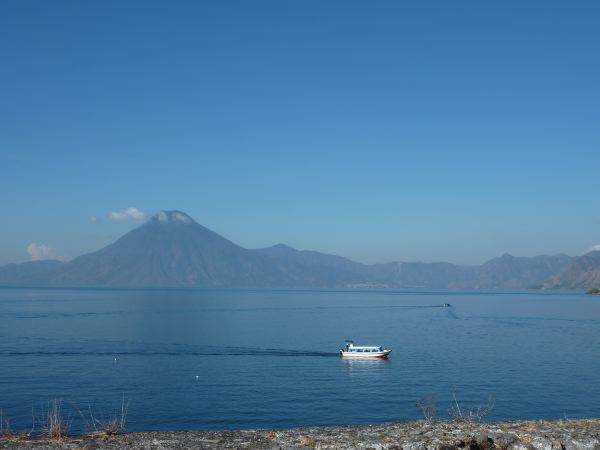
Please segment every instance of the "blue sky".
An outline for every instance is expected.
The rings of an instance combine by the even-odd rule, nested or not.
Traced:
[[[34,257],[71,258],[110,243],[139,222],[110,219],[109,213],[133,206],[147,215],[162,209],[182,209],[199,222],[247,248],[284,242],[301,249],[316,249],[371,263],[394,260],[449,261],[474,264],[506,252],[518,255],[556,253],[581,254],[600,241],[600,3],[545,1],[421,1],[417,2],[293,1],[156,2],[144,1],[11,1],[0,2],[0,199],[3,213],[0,223],[0,264],[29,260],[28,245],[36,244]]]

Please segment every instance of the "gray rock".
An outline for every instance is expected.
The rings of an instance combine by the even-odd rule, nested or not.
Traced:
[[[488,423],[458,423],[450,421],[411,421],[380,425],[339,427],[316,427],[274,430],[159,432],[147,432],[124,434],[113,436],[93,435],[73,436],[56,441],[41,437],[33,438],[22,436],[0,437],[0,449],[51,450],[103,450],[132,449],[130,450],[213,449],[277,450],[300,449],[325,449],[428,450],[600,450],[600,420],[521,421]]]

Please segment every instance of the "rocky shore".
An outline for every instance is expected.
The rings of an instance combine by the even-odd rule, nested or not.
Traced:
[[[528,421],[473,423],[450,421],[416,421],[363,426],[327,427],[315,427],[279,430],[197,431],[126,433],[112,436],[97,434],[67,437],[57,440],[40,437],[34,438],[16,435],[0,437],[0,449],[72,450],[113,449],[135,449],[154,450],[177,449],[379,449],[425,450],[478,449],[528,450],[537,449],[552,450],[573,449],[600,450],[600,419],[580,420]]]

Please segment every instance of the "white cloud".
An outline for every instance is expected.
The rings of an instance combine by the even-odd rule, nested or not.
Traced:
[[[48,259],[52,258],[52,250],[48,246],[44,244],[30,243],[27,247],[27,251],[29,254],[32,261]]]
[[[143,222],[146,218],[146,215],[136,207],[130,207],[120,211],[113,211],[109,213],[109,219],[117,221],[134,220],[139,222]]]
[[[95,216],[91,216],[89,220],[89,222],[93,224],[97,224],[101,222],[101,219]]]
[[[164,211],[161,211],[154,216],[160,222],[166,223],[171,221],[172,222],[179,222],[185,224],[190,224],[194,222],[190,217],[183,213],[176,211],[172,211],[168,212]]]
[[[184,214],[177,212],[173,213],[173,215],[175,220],[185,224],[189,224],[192,223],[191,219],[187,216]]]
[[[593,245],[589,250],[589,252],[594,251],[600,251],[600,244],[595,244],[597,245]]]

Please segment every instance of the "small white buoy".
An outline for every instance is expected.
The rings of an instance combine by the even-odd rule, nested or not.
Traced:
[[[200,379],[199,378],[198,374],[197,376],[196,374],[196,380]]]

